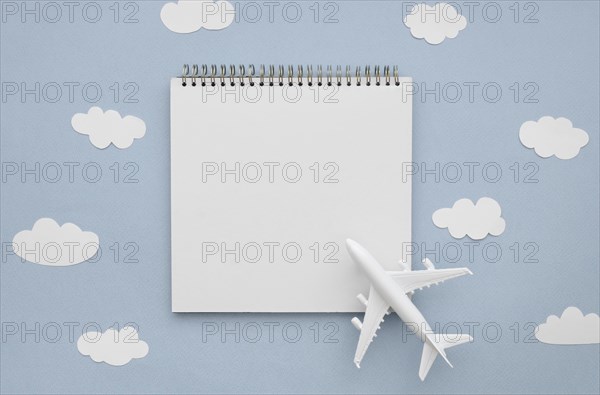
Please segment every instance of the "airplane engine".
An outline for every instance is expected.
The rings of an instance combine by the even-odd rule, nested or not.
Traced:
[[[427,258],[425,258],[422,262],[424,266],[427,270],[434,270],[435,268],[434,264]]]
[[[362,293],[357,295],[357,299],[365,306],[367,306],[368,302],[367,298],[366,298]]]

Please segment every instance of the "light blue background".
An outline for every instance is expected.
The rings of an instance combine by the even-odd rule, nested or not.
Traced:
[[[76,224],[101,236],[102,260],[59,269],[3,258],[1,266],[1,322],[28,325],[71,322],[82,324],[96,321],[104,330],[114,323],[137,322],[141,338],[151,345],[148,356],[117,368],[81,356],[65,331],[56,343],[13,335],[1,343],[1,392],[6,393],[105,393],[109,392],[290,393],[599,393],[599,346],[556,346],[524,341],[531,331],[528,322],[539,323],[573,305],[586,313],[599,312],[599,80],[598,1],[539,1],[538,23],[514,23],[511,2],[498,2],[504,14],[498,23],[486,22],[477,7],[473,21],[458,36],[435,47],[412,37],[402,22],[402,3],[389,1],[339,1],[338,24],[313,23],[309,2],[301,3],[305,14],[299,24],[286,23],[278,13],[275,22],[238,22],[221,31],[200,31],[187,35],[173,34],[158,18],[164,1],[139,1],[138,24],[113,23],[110,2],[102,2],[103,20],[90,25],[77,14],[75,22],[37,23],[9,15],[1,28],[1,82],[99,83],[104,93],[96,105],[145,119],[148,134],[130,148],[98,150],[69,126],[72,115],[93,106],[78,93],[71,104],[64,96],[57,104],[9,97],[2,105],[1,162],[81,162],[98,162],[104,171],[102,180],[94,184],[83,181],[80,172],[74,182],[22,182],[15,176],[1,183],[1,237],[3,244],[42,216]],[[411,335],[403,342],[398,317],[387,319],[358,371],[352,362],[358,335],[346,314],[285,315],[177,314],[170,313],[169,178],[169,78],[179,73],[182,63],[271,64],[398,64],[402,73],[431,88],[435,83],[498,82],[504,92],[497,104],[484,101],[479,88],[472,104],[465,97],[457,103],[414,97],[414,161],[429,163],[467,162],[496,163],[504,170],[499,183],[486,182],[478,172],[473,183],[464,175],[457,183],[414,180],[413,239],[430,247],[454,241],[447,232],[432,225],[431,212],[462,198],[494,197],[501,205],[508,226],[502,236],[481,241],[499,243],[503,256],[496,264],[477,255],[470,261],[465,253],[455,264],[438,257],[439,267],[468,265],[476,275],[419,293],[414,299],[431,323],[478,322],[474,343],[449,351],[454,370],[437,360],[424,384],[417,377],[422,344]],[[590,135],[590,142],[574,160],[542,159],[521,145],[517,136],[521,123],[546,115],[567,117]],[[280,323],[272,343],[265,332],[258,343],[213,336],[202,342],[202,325],[212,322],[229,326],[268,321]],[[115,242],[139,244],[138,263],[115,263],[108,247]],[[538,164],[537,183],[514,183],[509,167],[513,162]],[[113,183],[109,165],[139,164],[138,184]],[[139,86],[138,103],[115,102],[109,86],[133,81]],[[514,103],[511,84],[537,83],[537,103]],[[513,243],[538,245],[537,263],[514,262]],[[304,334],[296,344],[283,340],[280,327],[291,321],[300,325]],[[485,341],[481,328],[492,321],[503,330],[498,342]],[[324,343],[326,323],[337,325],[336,343]],[[322,330],[317,343],[310,328],[316,321]],[[516,343],[511,327],[516,322],[521,329]]]

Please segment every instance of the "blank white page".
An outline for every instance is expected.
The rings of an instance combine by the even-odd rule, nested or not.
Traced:
[[[250,86],[228,86],[200,86],[183,86],[180,77],[171,80],[171,186],[172,308],[173,312],[356,312],[365,310],[355,296],[361,292],[367,294],[369,283],[347,252],[344,240],[350,237],[368,248],[384,267],[394,268],[401,255],[402,244],[411,241],[411,182],[402,178],[403,163],[411,162],[412,101],[402,89],[411,79],[402,78],[400,86],[362,86],[297,86]]]

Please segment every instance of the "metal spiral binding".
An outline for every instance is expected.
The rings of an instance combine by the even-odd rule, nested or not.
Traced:
[[[364,78],[366,86],[370,86],[374,77],[376,87],[382,85],[388,86],[393,85],[400,86],[398,66],[393,66],[390,74],[390,65],[383,66],[383,73],[379,65],[373,66],[373,76],[370,65],[366,65],[363,74],[360,66],[355,67],[354,76],[351,71],[352,67],[347,65],[343,74],[341,65],[335,66],[335,73],[332,65],[327,65],[324,74],[322,65],[316,65],[316,74],[314,74],[312,65],[306,65],[306,74],[303,66],[287,65],[287,73],[284,65],[271,65],[267,67],[263,64],[258,67],[258,85],[279,86],[287,85],[292,86],[295,82],[299,87],[306,83],[311,87],[314,83],[315,78],[318,86],[326,85],[330,86],[334,85],[341,86],[345,76],[346,86],[352,85],[353,77],[356,86],[362,86],[362,79]],[[199,69],[197,64],[192,65],[190,74],[190,65],[184,64],[181,78],[183,87],[188,86],[188,80],[192,81],[190,86],[196,86],[199,78],[201,86],[227,86],[226,79],[231,87],[236,85],[243,86],[247,83],[251,86],[255,86],[256,69],[254,65],[248,65],[248,74],[245,65],[213,65],[202,64]]]

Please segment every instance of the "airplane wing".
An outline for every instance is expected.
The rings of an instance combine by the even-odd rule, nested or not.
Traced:
[[[374,337],[376,337],[376,332],[379,328],[381,323],[385,315],[388,314],[389,305],[377,292],[371,285],[365,314],[356,351],[354,361],[357,367],[360,367],[360,363]]]
[[[439,269],[431,270],[409,271],[388,271],[387,273],[401,286],[405,293],[408,293],[415,290],[438,283],[467,274],[473,274],[468,268],[453,268],[451,269]]]

